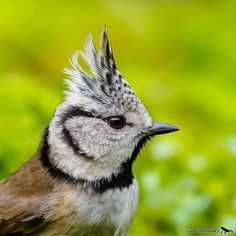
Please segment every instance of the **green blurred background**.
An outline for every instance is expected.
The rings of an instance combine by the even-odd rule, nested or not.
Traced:
[[[43,129],[50,120],[56,107],[63,99],[63,68],[69,65],[68,59],[76,49],[82,49],[88,32],[92,32],[95,43],[97,44],[101,28],[106,24],[109,29],[109,33],[118,67],[129,82],[155,119],[175,124],[181,127],[181,132],[160,136],[152,140],[141,153],[134,167],[140,186],[140,204],[129,232],[128,236],[157,235],[188,235],[187,228],[201,228],[214,229],[223,226],[236,230],[236,182],[235,178],[236,162],[236,1],[204,0],[200,1],[182,0],[136,1],[72,1],[23,0],[25,1],[1,1],[0,18],[0,178],[4,178],[24,163],[35,152]]]

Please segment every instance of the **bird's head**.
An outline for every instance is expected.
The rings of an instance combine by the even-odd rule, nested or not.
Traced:
[[[49,128],[50,134],[49,144],[51,145],[51,152],[59,158],[53,159],[59,167],[76,178],[83,177],[92,180],[96,177],[108,177],[113,173],[121,171],[121,166],[128,161],[132,162],[136,157],[140,149],[149,138],[157,134],[172,132],[178,129],[174,126],[162,123],[154,122],[146,109],[134,92],[126,80],[117,69],[114,59],[112,49],[109,43],[107,35],[107,29],[102,30],[101,43],[101,50],[96,50],[90,34],[85,46],[85,52],[76,52],[71,61],[72,69],[66,68],[65,71],[68,76],[66,83],[68,86],[63,103],[59,106]],[[90,75],[82,69],[78,62],[80,56],[86,61],[90,68],[91,72]]]

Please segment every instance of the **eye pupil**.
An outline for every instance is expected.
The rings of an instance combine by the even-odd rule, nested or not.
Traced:
[[[115,129],[119,129],[123,128],[126,124],[126,121],[124,117],[122,116],[113,116],[108,118],[108,123],[110,126],[111,127]]]

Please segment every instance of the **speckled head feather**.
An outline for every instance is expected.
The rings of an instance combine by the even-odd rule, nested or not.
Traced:
[[[134,112],[141,103],[128,83],[118,70],[115,63],[112,49],[108,39],[107,28],[102,29],[100,47],[98,51],[94,45],[91,34],[89,34],[87,41],[85,45],[85,52],[79,51],[74,54],[71,61],[72,69],[66,68],[65,71],[69,78],[66,82],[69,86],[69,93],[73,92],[80,93],[81,95],[89,97],[97,102],[105,104],[109,106],[115,105],[121,108],[127,109]],[[92,76],[85,72],[82,68],[77,62],[80,55],[87,63],[92,73]]]

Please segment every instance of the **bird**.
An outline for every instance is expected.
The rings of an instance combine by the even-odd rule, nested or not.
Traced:
[[[132,169],[133,163],[146,142],[156,135],[173,132],[179,130],[177,126],[161,122],[155,122],[150,115],[127,81],[118,70],[114,60],[112,48],[108,38],[108,29],[104,27],[101,33],[100,44],[96,48],[90,32],[83,51],[76,51],[70,59],[71,66],[65,69],[65,83],[67,87],[64,92],[64,99],[56,109],[54,114],[48,125],[44,129],[39,146],[35,154],[14,173],[7,178],[0,181],[0,235],[67,236],[97,236],[122,236],[126,235],[138,205],[139,190],[137,181]],[[89,65],[88,73],[78,60],[82,58]]]

